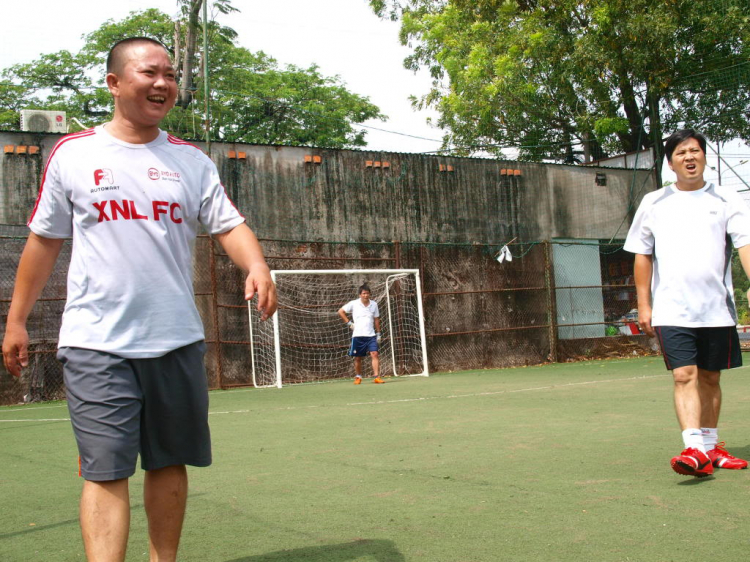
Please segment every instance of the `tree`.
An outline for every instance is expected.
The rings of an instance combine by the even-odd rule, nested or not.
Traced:
[[[735,138],[750,139],[750,124],[746,109],[750,101],[750,67],[746,61],[750,52],[750,22],[741,0],[666,0],[662,3],[643,0],[369,0],[375,13],[402,21],[401,42],[413,49],[404,66],[415,70],[427,66],[434,80],[431,91],[413,102],[419,106],[434,106],[440,113],[439,125],[448,131],[444,144],[466,154],[481,150],[499,153],[503,147],[520,147],[521,158],[533,160],[549,159],[571,162],[599,157],[610,152],[622,153],[655,146],[660,153],[662,135],[684,125],[696,126],[717,142]],[[575,153],[574,146],[583,146],[583,154]]]
[[[208,66],[213,107],[210,131],[212,140],[269,144],[311,145],[335,148],[361,147],[366,145],[364,130],[355,125],[374,118],[384,119],[378,108],[366,98],[348,91],[339,77],[323,77],[314,65],[305,70],[291,65],[281,69],[276,60],[262,52],[253,53],[237,44],[237,34],[230,28],[211,20],[207,29],[209,48]],[[203,31],[193,17],[202,0],[182,0],[181,5],[184,9],[177,21],[155,9],[132,13],[122,21],[109,20],[85,37],[85,47],[78,53],[60,52],[44,55],[30,63],[15,65],[3,71],[0,87],[0,128],[18,128],[20,109],[52,109],[67,111],[68,117],[88,126],[105,121],[112,111],[111,97],[104,86],[105,69],[104,64],[110,47],[118,40],[134,36],[147,36],[161,41],[175,56],[175,65],[181,75],[180,98],[163,125],[172,133],[189,138],[202,138],[204,134],[205,111],[203,66],[206,60],[201,42],[192,40]],[[224,13],[235,11],[228,0],[217,0],[211,5]]]

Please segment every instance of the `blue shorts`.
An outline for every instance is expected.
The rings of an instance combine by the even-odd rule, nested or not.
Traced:
[[[668,370],[691,365],[695,365],[701,369],[709,371],[720,371],[726,369],[738,367],[742,365],[741,351],[737,331],[734,326],[724,327],[711,327],[695,328],[671,326],[654,326],[659,341],[666,366]]]
[[[208,400],[207,383],[203,362],[206,345],[200,341],[172,351],[159,358],[128,359],[101,351],[69,347],[59,348],[58,359],[62,362],[69,411],[79,451],[80,475],[90,481],[110,481],[132,476],[140,453],[142,469],[153,470],[175,465],[207,466],[211,464],[211,449],[208,422]]]
[[[366,356],[371,352],[378,352],[379,348],[376,335],[369,337],[353,337],[351,343],[348,355],[354,357],[361,357]]]

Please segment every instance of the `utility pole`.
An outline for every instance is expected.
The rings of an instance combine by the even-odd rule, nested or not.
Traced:
[[[204,82],[205,114],[205,128],[206,150],[208,155],[211,156],[211,150],[210,127],[211,122],[210,111],[210,102],[209,95],[210,91],[209,82],[208,57],[208,46],[207,35],[208,25],[207,8],[208,0],[203,0],[203,60]]]
[[[717,167],[718,175],[718,185],[720,186],[722,185],[721,170],[721,160],[720,149],[721,143],[717,141],[717,151],[718,163]]]

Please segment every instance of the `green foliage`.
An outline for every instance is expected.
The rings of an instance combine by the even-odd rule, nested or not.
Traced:
[[[594,130],[599,138],[606,137],[610,135],[622,133],[627,133],[628,127],[628,123],[626,119],[621,117],[605,117],[595,121]]]
[[[374,118],[384,119],[378,108],[365,97],[349,92],[339,78],[322,76],[315,65],[305,69],[292,66],[280,67],[276,60],[262,52],[253,53],[237,44],[235,30],[210,21],[208,26],[210,92],[212,116],[210,130],[211,140],[265,144],[310,145],[335,148],[365,147],[365,131],[355,125]],[[110,95],[104,85],[106,57],[113,43],[128,37],[147,36],[160,40],[179,60],[184,56],[185,38],[178,39],[183,45],[176,45],[176,38],[186,34],[188,11],[201,3],[197,0],[184,0],[180,3],[184,18],[176,22],[156,8],[132,13],[122,21],[107,20],[96,30],[84,36],[86,46],[77,54],[64,51],[44,55],[30,63],[15,65],[3,71],[0,86],[0,129],[18,129],[20,109],[54,109],[66,111],[73,127],[77,121],[87,128],[110,119],[113,107]],[[194,63],[188,67],[190,79],[183,75],[181,80],[192,92],[183,107],[175,107],[167,117],[163,126],[176,135],[191,138],[204,138],[205,109],[202,46],[198,41]],[[235,11],[229,0],[218,0],[212,4],[214,9],[226,14]],[[186,68],[179,64],[179,72]]]
[[[605,152],[622,153],[657,145],[665,134],[687,124],[703,130],[712,140],[750,139],[750,123],[746,109],[750,103],[750,22],[743,0],[672,0],[658,3],[642,0],[370,0],[370,5],[378,16],[402,20],[401,41],[413,50],[405,62],[406,68],[428,68],[434,79],[432,90],[416,103],[435,107],[441,115],[438,124],[448,131],[444,144],[467,154],[481,150],[498,153],[502,147],[521,146],[521,159],[571,161],[600,157]],[[571,144],[584,146],[584,154],[572,153]]]

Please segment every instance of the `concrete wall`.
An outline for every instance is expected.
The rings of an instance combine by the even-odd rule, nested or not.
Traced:
[[[608,239],[616,234],[623,238],[638,202],[645,193],[656,188],[651,172],[599,168],[378,152],[247,145],[212,144],[212,157],[220,171],[228,192],[259,237],[275,239],[338,241],[401,241],[499,244],[517,236],[521,241],[560,238],[587,238]],[[0,224],[25,224],[33,206],[47,158],[60,135],[0,131],[0,145],[4,148],[0,170]],[[596,172],[606,174],[606,186],[595,185]],[[29,147],[39,147],[38,152],[30,154]],[[305,162],[318,156],[320,162]]]

